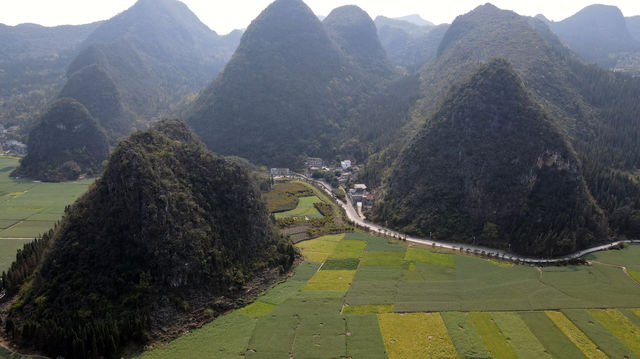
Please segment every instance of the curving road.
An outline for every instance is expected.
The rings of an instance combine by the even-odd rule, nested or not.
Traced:
[[[624,243],[640,243],[640,240],[626,240],[614,242],[599,246],[586,249],[566,256],[549,259],[526,257],[500,250],[486,247],[432,240],[409,236],[371,222],[367,221],[359,216],[350,199],[346,195],[346,203],[341,201],[332,193],[332,189],[330,185],[324,181],[312,179],[300,174],[296,174],[301,178],[313,182],[331,197],[344,209],[349,220],[356,224],[369,230],[393,237],[405,239],[406,241],[446,249],[463,251],[467,251],[512,261],[518,261],[523,263],[540,264],[548,264],[564,262],[582,257],[591,253],[609,249]]]

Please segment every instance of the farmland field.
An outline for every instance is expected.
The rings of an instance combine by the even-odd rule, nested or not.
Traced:
[[[18,160],[11,158],[0,158],[0,271],[6,270],[15,257],[16,250],[21,248],[23,244],[51,229],[62,216],[65,206],[72,203],[87,190],[93,180],[84,180],[75,182],[59,183],[45,183],[29,181],[23,181],[14,179],[8,176],[18,164]]]
[[[590,255],[591,265],[538,268],[493,261],[451,252],[437,252],[428,247],[420,247],[359,232],[327,236],[297,244],[307,261],[299,265],[293,277],[269,290],[253,304],[224,316],[185,336],[143,354],[141,358],[192,358],[185,350],[188,344],[198,348],[198,358],[429,358],[639,358],[640,328],[640,286],[617,265],[634,269],[640,261],[638,246]]]

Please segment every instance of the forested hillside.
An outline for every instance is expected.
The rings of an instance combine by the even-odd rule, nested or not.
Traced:
[[[494,60],[479,69],[470,79],[454,87],[436,113],[418,133],[413,141],[399,156],[374,210],[375,220],[421,236],[479,244],[540,256],[554,256],[605,241],[607,233],[603,214],[591,197],[583,180],[581,166],[573,151],[548,116],[525,89],[520,79],[506,60]]]
[[[102,162],[106,160],[109,152],[109,147],[105,133],[97,122],[82,104],[72,99],[63,98],[54,102],[46,112],[39,120],[31,132],[28,143],[29,154],[21,160],[20,165],[11,175],[47,181],[62,181],[75,180],[81,175],[96,176],[104,169]]]
[[[207,308],[211,315],[224,312],[241,303],[246,291],[243,286],[266,271],[276,272],[264,280],[268,282],[291,266],[295,253],[292,245],[277,234],[256,186],[245,170],[210,153],[185,124],[177,120],[165,120],[143,132],[137,132],[121,142],[111,156],[104,174],[87,193],[68,209],[60,224],[42,240],[31,246],[5,277],[11,279],[3,282],[9,293],[16,293],[22,281],[26,282],[11,310],[5,325],[8,333],[16,342],[35,347],[54,357],[60,355],[69,358],[119,358],[125,349],[149,341],[151,334],[181,322],[180,318],[207,315],[201,311],[191,312],[199,308]],[[40,265],[33,266],[34,258],[40,258]],[[33,275],[23,275],[35,269]]]
[[[491,5],[484,5],[465,15],[458,17],[450,27],[441,44],[436,58],[421,69],[420,100],[400,108],[400,115],[381,118],[381,122],[391,128],[404,124],[403,129],[396,134],[394,140],[370,157],[363,179],[374,186],[391,177],[389,169],[406,144],[406,138],[411,138],[435,112],[444,95],[453,84],[467,78],[480,65],[497,56],[507,59],[533,96],[544,108],[567,141],[576,151],[589,190],[605,213],[613,234],[637,238],[639,234],[637,223],[640,206],[636,171],[639,167],[637,139],[640,129],[636,121],[639,110],[635,100],[640,93],[638,80],[625,75],[611,73],[593,65],[585,65],[539,20],[522,17],[512,12],[500,10]],[[407,98],[415,98],[416,92],[407,92]]]
[[[326,19],[326,28],[302,0],[276,0],[255,19],[245,33],[237,50],[223,72],[197,99],[187,115],[188,122],[211,149],[222,154],[239,155],[259,164],[292,167],[307,155],[326,157],[333,157],[344,135],[343,131],[355,111],[376,88],[380,74],[371,74],[359,65],[373,66],[390,74],[385,68],[386,60],[376,58],[380,53],[376,32],[369,18],[361,10],[350,7],[339,10]],[[331,29],[331,37],[327,28]]]

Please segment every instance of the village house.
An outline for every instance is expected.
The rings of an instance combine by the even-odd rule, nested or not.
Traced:
[[[363,206],[367,207],[372,205],[372,200],[371,202],[372,197],[369,193],[365,184],[355,184],[353,188],[349,190],[349,197],[354,204],[361,202]]]
[[[305,166],[308,168],[322,168],[324,164],[323,160],[320,158],[314,158],[310,157],[305,160]]]
[[[289,168],[271,168],[270,171],[270,176],[276,177],[277,176],[288,176],[292,173],[291,172]]]

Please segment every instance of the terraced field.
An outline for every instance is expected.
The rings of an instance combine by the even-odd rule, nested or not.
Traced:
[[[92,180],[63,183],[45,183],[29,181],[19,181],[8,176],[18,164],[18,160],[11,158],[0,158],[0,272],[7,269],[15,258],[15,253],[27,242],[47,231],[54,226],[55,222],[59,220],[64,212],[65,206],[71,204],[86,191]]]
[[[348,233],[342,235],[328,236],[297,244],[308,261],[301,264],[289,280],[276,286],[248,307],[226,315],[183,337],[142,354],[139,358],[193,358],[195,349],[199,358],[538,358],[640,358],[640,285],[620,267],[635,268],[640,262],[640,246],[592,255],[591,266],[544,267],[518,266],[455,253],[434,251],[361,233]]]

